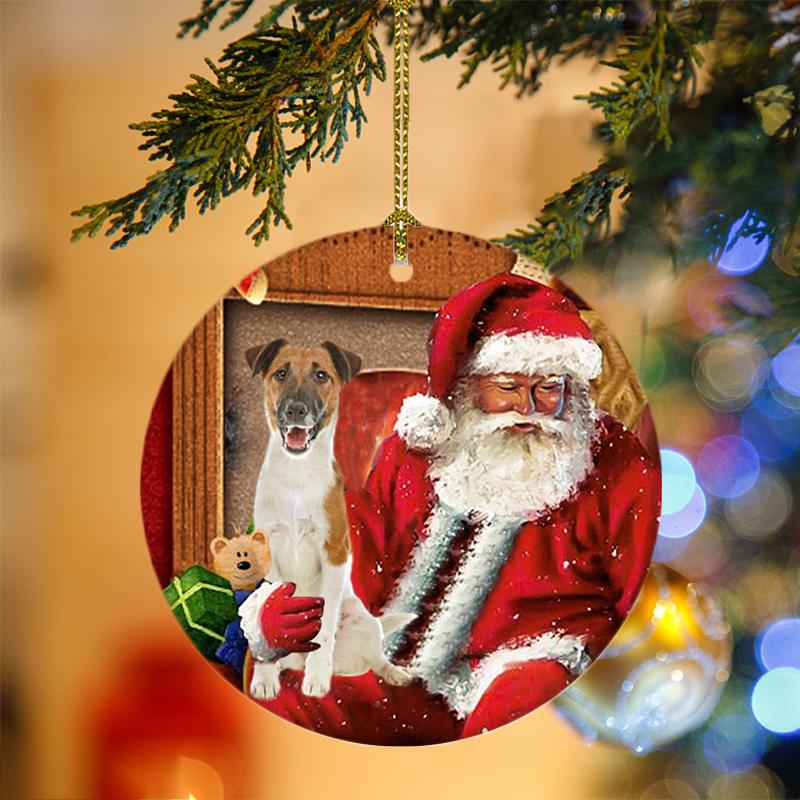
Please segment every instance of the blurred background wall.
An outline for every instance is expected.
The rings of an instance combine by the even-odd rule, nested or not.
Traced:
[[[366,106],[369,121],[360,140],[349,143],[339,163],[296,174],[289,184],[288,205],[295,228],[276,230],[270,242],[256,250],[243,231],[260,209],[261,199],[236,195],[204,219],[192,213],[174,235],[162,228],[112,254],[103,238],[70,245],[71,209],[135,189],[156,166],[147,162],[128,123],[145,119],[185,85],[191,72],[204,72],[203,56],[216,57],[235,31],[211,32],[198,40],[175,40],[178,21],[196,12],[197,1],[2,2],[2,495],[4,797],[75,798],[96,795],[108,771],[136,771],[143,787],[169,773],[178,796],[321,798],[388,797],[596,797],[604,775],[616,775],[615,791],[624,792],[623,774],[635,758],[618,751],[588,747],[546,707],[482,740],[408,751],[366,748],[324,739],[270,717],[216,676],[193,651],[167,609],[148,560],[139,511],[139,467],[144,430],[161,379],[179,345],[206,310],[223,292],[255,267],[292,248],[332,233],[377,224],[391,209],[391,87],[377,84]],[[465,90],[456,91],[460,68],[456,61],[415,62],[412,67],[410,208],[425,224],[491,238],[530,222],[545,198],[598,160],[591,139],[592,114],[572,97],[600,84],[604,76],[580,60],[552,69],[536,97],[519,102],[484,69]],[[624,341],[637,342],[644,304],[654,304],[653,315],[668,314],[671,282],[614,294],[577,273],[574,283]],[[154,729],[142,724],[112,765],[107,745],[118,721],[151,706]],[[184,717],[172,730],[164,720]]]

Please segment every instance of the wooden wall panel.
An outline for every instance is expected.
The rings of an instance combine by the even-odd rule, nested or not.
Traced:
[[[409,232],[409,260],[414,268],[414,277],[406,283],[395,283],[388,274],[392,258],[392,232],[390,228],[376,227],[329,236],[289,252],[264,266],[269,282],[268,297],[273,301],[315,303],[319,304],[426,310],[437,310],[444,300],[456,291],[492,274],[511,270],[517,257],[511,250],[465,234],[425,227],[411,228]]]

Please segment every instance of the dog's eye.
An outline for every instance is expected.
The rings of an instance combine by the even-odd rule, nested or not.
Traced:
[[[321,383],[325,383],[329,378],[329,374],[323,370],[318,370],[315,375],[316,380]]]
[[[279,369],[273,374],[273,378],[278,381],[281,382],[285,380],[287,376],[287,371],[284,369]]]

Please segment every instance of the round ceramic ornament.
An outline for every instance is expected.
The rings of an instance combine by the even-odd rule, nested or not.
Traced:
[[[378,227],[330,236],[276,258],[212,307],[183,344],[157,396],[146,438],[142,468],[142,504],[148,544],[167,603],[190,639],[216,669],[260,705],[292,723],[341,739],[381,745],[430,744],[470,737],[509,723],[557,695],[601,655],[633,605],[646,574],[657,530],[661,484],[655,433],[641,385],[613,336],[599,318],[568,287],[508,249],[467,235],[416,226],[407,231],[412,278],[398,283],[386,272],[394,251],[391,231]]]

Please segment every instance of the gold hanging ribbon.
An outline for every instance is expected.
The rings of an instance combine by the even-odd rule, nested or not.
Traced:
[[[391,270],[392,277],[399,282],[412,278],[412,271],[408,259],[408,225],[420,226],[419,222],[407,209],[408,181],[409,79],[408,24],[408,10],[412,0],[389,0],[394,10],[394,206],[394,210],[382,224],[393,227],[393,251],[394,259]]]

